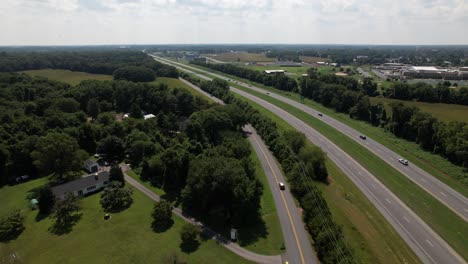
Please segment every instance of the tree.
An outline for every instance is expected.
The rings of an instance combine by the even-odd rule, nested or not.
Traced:
[[[172,207],[171,203],[165,200],[161,200],[161,201],[155,204],[154,208],[152,213],[153,221],[152,225],[154,230],[164,230],[170,226],[172,222]]]
[[[154,71],[145,67],[129,66],[127,67],[123,67],[118,69],[114,71],[113,76],[114,76],[114,80],[126,80],[134,82],[150,82],[155,80],[155,75]]]
[[[24,224],[24,218],[21,214],[19,210],[16,210],[0,220],[0,241],[6,241],[14,239],[21,234],[24,230],[25,229]]]
[[[200,229],[199,227],[189,223],[186,223],[182,228],[180,234],[182,242],[181,245],[182,250],[186,252],[191,252],[195,250],[196,250],[200,243],[199,239],[200,233]]]
[[[57,182],[66,181],[71,177],[70,172],[79,170],[82,166],[84,160],[87,155],[84,151],[80,149],[76,140],[67,134],[55,132],[50,132],[39,139],[36,146],[36,150],[31,153],[34,160],[34,165],[46,174],[52,173],[52,181]]]
[[[39,205],[38,203],[39,213],[42,214],[49,214],[54,205],[55,201],[55,197],[51,190],[49,186],[45,186],[39,190],[38,197]]]
[[[93,98],[88,101],[87,110],[88,115],[90,116],[94,119],[96,119],[100,112],[100,105],[97,99],[95,98]]]
[[[112,182],[116,182],[120,183],[121,187],[125,185],[125,182],[124,175],[119,165],[112,165],[112,166],[109,172],[109,181]]]
[[[133,202],[132,193],[134,192],[129,188],[121,187],[119,183],[115,182],[110,182],[108,186],[104,190],[101,195],[100,203],[103,209],[108,212],[116,212],[124,210],[130,207]]]
[[[115,136],[111,135],[101,140],[98,144],[97,149],[97,153],[104,154],[108,159],[112,159],[121,160],[123,156],[125,148],[124,147],[124,142],[119,138]]]
[[[52,228],[52,232],[59,234],[65,233],[70,231],[72,226],[78,221],[81,215],[76,213],[80,210],[79,199],[71,193],[67,193],[62,200],[58,200],[55,204],[53,213],[52,218],[56,220]]]

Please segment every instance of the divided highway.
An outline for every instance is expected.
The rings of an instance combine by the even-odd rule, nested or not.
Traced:
[[[253,95],[233,87],[229,87],[232,91],[258,104],[272,112],[306,135],[309,140],[326,152],[328,157],[346,174],[376,207],[420,258],[425,263],[466,263],[439,235],[438,235],[418,216],[414,213],[397,197],[385,186],[370,173],[351,157],[332,142],[312,128],[297,118],[284,110],[272,104]],[[189,72],[207,80],[212,79],[204,75],[187,69],[192,67],[170,61],[156,57],[159,61],[176,67],[183,71]]]
[[[468,199],[461,194],[438,179],[417,166],[411,163],[407,166],[402,165],[398,161],[401,156],[374,140],[370,138],[363,140],[359,137],[362,133],[329,116],[323,115],[322,117],[318,116],[319,111],[286,97],[251,85],[236,81],[237,84],[252,90],[263,93],[267,93],[272,97],[297,108],[320,120],[349,137],[367,149],[393,167],[405,176],[448,207],[463,219],[468,222]],[[215,76],[221,79],[229,80],[229,78],[213,73],[181,64],[185,67],[189,68]]]

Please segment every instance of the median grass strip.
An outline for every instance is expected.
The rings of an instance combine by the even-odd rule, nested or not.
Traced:
[[[315,118],[311,118],[308,114],[288,104],[264,94],[236,85],[235,86],[244,91],[254,95],[279,107],[298,118],[324,135],[351,156],[389,188],[395,194],[407,205],[460,254],[466,259],[468,259],[468,245],[467,241],[468,233],[468,223],[463,220],[449,209],[391,166],[348,137]]]
[[[393,228],[372,204],[336,165],[335,166],[328,158],[326,163],[329,174],[330,184],[326,185],[321,183],[317,183],[325,198],[335,221],[343,228],[346,241],[354,253],[357,263],[420,263],[418,258]],[[236,97],[248,102],[263,115],[275,121],[281,134],[288,130],[294,130],[294,128],[273,113],[257,104],[236,94]]]
[[[399,138],[379,127],[375,127],[363,121],[356,120],[351,118],[347,114],[339,113],[332,109],[325,107],[314,101],[309,99],[301,99],[297,93],[282,91],[227,74],[199,66],[190,64],[189,66],[224,76],[236,80],[251,84],[271,92],[286,96],[295,101],[301,102],[326,114],[370,137],[386,147],[399,154],[403,157],[440,180],[465,196],[468,196],[468,186],[463,185],[458,179],[462,178],[467,174],[462,167],[453,164],[446,159],[436,154],[431,153],[420,148],[418,144]],[[235,84],[232,85],[241,89],[246,89]]]
[[[99,203],[100,194],[95,194],[81,199],[82,217],[70,233],[62,235],[53,235],[48,230],[54,221],[49,218],[36,220],[37,211],[30,211],[27,198],[29,191],[46,183],[45,178],[14,186],[7,186],[0,188],[0,196],[6,201],[16,201],[0,208],[0,218],[6,213],[16,208],[21,209],[24,216],[26,229],[18,238],[7,243],[0,242],[0,263],[7,263],[112,263],[165,263],[170,255],[177,254],[188,263],[250,263],[211,240],[203,240],[196,251],[188,253],[183,252],[180,248],[180,231],[185,222],[177,217],[173,217],[174,223],[167,231],[160,233],[153,232],[151,228],[152,219],[151,214],[154,202],[135,189],[133,194],[134,202],[131,207],[124,211],[113,214],[110,220],[103,220],[104,213]],[[11,254],[15,254],[16,258],[12,259]]]

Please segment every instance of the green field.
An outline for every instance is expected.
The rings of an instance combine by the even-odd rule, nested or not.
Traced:
[[[442,121],[460,121],[468,123],[468,106],[463,105],[449,104],[435,103],[431,103],[411,101],[407,101],[385,98],[370,97],[371,103],[375,103],[382,102],[386,107],[387,112],[391,117],[391,109],[389,106],[390,103],[402,103],[409,106],[414,106],[432,115],[436,118]]]
[[[32,76],[36,76],[45,77],[51,80],[59,81],[67,83],[71,85],[75,85],[79,83],[84,80],[111,80],[114,78],[110,75],[93,74],[82,72],[76,72],[67,70],[49,69],[43,70],[36,70],[24,71],[22,72]]]
[[[238,230],[239,234],[239,239],[238,243],[243,247],[253,252],[268,255],[277,255],[284,252],[284,247],[282,232],[279,220],[271,191],[265,174],[262,168],[259,160],[252,148],[251,158],[255,165],[255,171],[257,176],[260,180],[264,187],[260,202],[261,202],[261,209],[260,213],[262,218],[257,225],[250,226],[249,228],[241,228]],[[177,197],[169,196],[164,190],[154,186],[149,181],[142,181],[136,173],[132,171],[128,171],[127,174],[157,194],[166,199],[171,201],[176,207],[182,207]],[[263,229],[265,229],[264,236],[251,237],[251,234],[254,234]],[[226,237],[230,234],[228,229],[218,230],[223,233]],[[243,236],[247,238],[243,240]]]
[[[43,178],[12,187],[7,186],[0,189],[0,196],[4,202],[0,208],[0,217],[6,213],[16,208],[21,209],[26,218],[25,224],[26,230],[15,240],[5,243],[0,243],[0,263],[123,263],[161,263],[169,254],[176,253],[189,263],[248,263],[246,261],[211,240],[203,241],[197,250],[188,254],[181,251],[179,231],[184,223],[180,218],[173,216],[174,222],[173,227],[162,233],[154,233],[151,228],[151,212],[154,202],[135,189],[133,197],[135,201],[130,208],[122,212],[114,214],[110,220],[103,220],[104,213],[99,203],[99,194],[92,195],[81,200],[83,216],[70,233],[58,236],[50,233],[48,229],[52,224],[52,220],[48,218],[38,221],[34,220],[38,211],[32,211],[27,208],[28,202],[26,198],[28,191],[45,183]],[[13,252],[18,258],[13,262],[10,256]]]
[[[204,56],[218,60],[226,62],[271,62],[277,60],[274,58],[269,58],[264,55],[266,54],[260,53],[254,53],[240,52],[237,52],[233,53],[228,53],[206,54],[201,54]]]
[[[356,263],[421,263],[417,257],[396,232],[364,195],[360,191],[331,161],[327,160],[326,164],[329,173],[330,185],[319,184],[319,188],[321,189],[334,218],[335,222],[343,228],[346,240],[351,249],[354,253],[356,258]],[[269,117],[276,122],[280,131],[294,130],[294,128],[271,112],[262,107],[257,104],[238,95],[234,95],[238,98],[247,101],[262,114]]]

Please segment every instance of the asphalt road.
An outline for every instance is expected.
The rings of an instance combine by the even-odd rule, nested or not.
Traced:
[[[249,251],[241,247],[237,244],[232,242],[221,235],[215,232],[206,226],[202,223],[191,217],[185,214],[178,208],[173,208],[173,213],[180,217],[187,222],[196,225],[200,226],[201,229],[204,236],[208,237],[214,240],[232,252],[248,260],[256,263],[269,264],[278,264],[282,263],[281,256],[279,255],[274,256],[262,255]],[[140,183],[131,177],[125,174],[125,170],[129,169],[123,166],[125,180],[131,185],[143,193],[147,196],[154,201],[158,202],[160,201],[160,197]]]
[[[339,131],[364,147],[383,160],[434,197],[444,204],[463,219],[468,222],[468,199],[461,194],[438,179],[417,166],[411,163],[407,166],[400,164],[398,160],[401,156],[374,140],[370,138],[363,140],[358,136],[364,135],[358,131],[331,117],[324,115],[322,117],[318,116],[320,112],[308,106],[286,97],[251,85],[236,81],[236,83],[246,88],[263,93],[267,93],[272,97],[297,108],[308,114],[312,117],[320,120]],[[229,78],[216,74],[205,72],[222,79],[228,80]],[[192,67],[193,70],[204,71],[197,69]]]
[[[279,190],[279,182],[287,183],[273,156],[265,144],[252,126],[248,125],[244,127],[244,131],[248,132],[248,138],[252,145],[261,163],[263,169],[268,179],[268,181],[275,203],[281,226],[286,248],[286,255],[283,259],[290,263],[313,264],[317,264],[318,261],[313,250],[303,223],[301,215],[287,186],[285,190]]]
[[[424,263],[467,263],[438,235],[419,217],[411,210],[386,187],[356,161],[332,142],[309,126],[297,118],[278,107],[253,95],[240,90],[234,87],[230,87],[232,91],[254,102],[271,111],[301,132],[314,144],[320,147],[327,155],[356,185],[376,207]],[[162,62],[175,66],[184,71],[193,73],[193,71],[188,70],[189,66],[157,58]],[[201,74],[195,74],[205,79],[212,79]]]

